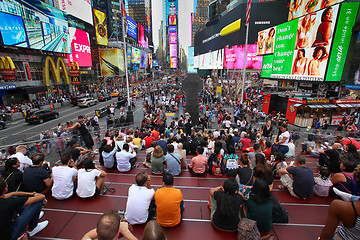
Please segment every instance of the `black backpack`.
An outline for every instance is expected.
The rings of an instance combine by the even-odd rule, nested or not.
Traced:
[[[272,196],[271,195],[272,202],[273,200],[272,215],[272,222],[275,223],[288,223],[289,219],[288,218],[288,212],[281,204],[276,197]]]

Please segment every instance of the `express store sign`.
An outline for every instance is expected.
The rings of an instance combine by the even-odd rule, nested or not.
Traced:
[[[87,32],[71,27],[69,29],[71,44],[72,53],[68,55],[69,61],[72,62],[77,62],[80,66],[89,67],[87,66],[92,66],[91,53],[89,38],[89,34]]]

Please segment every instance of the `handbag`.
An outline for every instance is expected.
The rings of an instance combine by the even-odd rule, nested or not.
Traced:
[[[257,225],[256,221],[252,220],[247,218],[246,209],[247,208],[243,207],[244,216],[246,217],[241,218],[240,222],[238,224],[238,234],[237,236],[238,240],[245,240],[243,239],[250,240],[260,240],[260,233],[257,227]]]

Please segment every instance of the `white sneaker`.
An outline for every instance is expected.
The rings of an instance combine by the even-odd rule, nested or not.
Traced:
[[[39,218],[37,219],[41,219],[44,215],[44,212],[42,210],[39,215]]]
[[[333,188],[334,193],[338,196],[340,197],[345,201],[346,201],[350,202],[351,200],[352,195],[348,193],[343,192],[337,189],[338,188]]]
[[[47,220],[39,223],[38,224],[32,231],[28,232],[29,236],[32,237],[42,230],[48,225],[49,221]]]

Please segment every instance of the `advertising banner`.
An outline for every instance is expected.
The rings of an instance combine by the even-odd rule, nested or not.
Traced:
[[[92,9],[94,10],[94,14],[95,30],[96,34],[97,44],[102,45],[108,46],[108,36],[107,25],[106,14],[96,9]]]
[[[68,28],[67,15],[63,12],[56,8],[52,7],[41,1],[23,0],[15,0],[11,1],[0,1],[0,11],[12,14],[22,18],[24,23],[22,24],[19,18],[15,18],[11,16],[2,16],[0,20],[5,21],[9,24],[4,30],[8,43],[13,45],[13,46],[28,47],[35,49],[57,52],[64,53],[70,53],[70,42],[68,32],[69,32]],[[12,40],[11,33],[9,31],[9,27],[11,32],[14,29],[19,29],[16,34],[17,41]],[[28,44],[20,44],[20,42],[27,38],[24,35],[23,24],[27,33],[28,40]],[[0,24],[4,26],[4,21]]]
[[[188,61],[187,72],[190,73],[195,73],[197,72],[195,68],[194,67],[194,47],[188,47]]]
[[[273,59],[273,55],[266,55],[264,56],[263,57],[262,66],[261,77],[266,78],[271,78],[272,69]]]
[[[354,25],[358,11],[360,2],[353,2],[351,3],[342,3],[339,15],[339,20],[336,27],[336,32],[335,34],[331,52],[327,71],[325,81],[341,81],[341,79],[347,55],[352,34],[352,29]]]
[[[19,16],[14,15],[1,12],[0,13],[0,29],[3,42],[4,45],[22,47],[29,47],[27,42],[27,38],[25,30],[25,27],[22,18]]]
[[[72,53],[68,55],[68,58],[70,62],[77,62],[79,66],[82,66],[87,67],[92,66],[91,52],[90,45],[89,35],[87,32],[71,27],[69,27],[69,32],[70,36]]]
[[[158,61],[156,60],[151,61],[154,63],[152,63],[154,67],[158,67],[159,65],[158,66]]]
[[[143,47],[147,47],[146,44],[144,32],[144,28],[139,22],[138,25],[138,41],[139,45]]]
[[[322,1],[316,0],[290,0],[290,5],[289,10],[288,21],[304,16],[304,15],[312,13],[321,9],[323,9],[344,1],[345,0],[320,0]]]
[[[177,57],[177,44],[170,44],[170,48],[169,46],[170,50],[169,49],[170,52],[170,57]]]
[[[148,57],[148,53],[141,51],[140,67],[141,68],[146,68],[147,66]]]
[[[170,57],[170,68],[175,69],[173,68],[177,68],[177,58],[175,57]]]
[[[122,49],[99,49],[100,57],[101,75],[104,76],[121,76],[125,74],[124,53]]]
[[[132,50],[132,63],[140,64],[141,52],[139,49],[133,47]]]
[[[175,5],[172,4],[169,9],[168,24],[169,26],[173,25],[177,25],[177,21],[176,23],[177,20],[176,9]]]
[[[257,47],[257,55],[272,54],[274,53],[274,45],[276,34],[276,26],[274,27],[258,32]]]
[[[175,26],[169,26],[169,32],[172,33],[176,33],[177,31],[177,27]]]
[[[153,58],[152,53],[148,53],[148,61],[147,61],[150,66],[151,68],[152,66],[153,61],[152,63]]]
[[[244,62],[245,46],[243,45],[235,45],[237,46],[230,47],[226,47],[224,53],[225,57],[224,58],[224,68],[227,69],[243,69],[244,67]],[[247,47],[246,69],[261,69],[262,65],[262,56],[257,56],[256,53],[257,49],[257,45],[255,44],[248,44]]]
[[[127,15],[126,18],[127,16],[127,24],[128,26],[127,31],[127,35],[133,37],[135,39],[137,39],[137,23]]]
[[[199,68],[199,56],[194,56],[194,68]]]
[[[177,33],[175,32],[170,32],[169,35],[169,43],[172,44],[177,44]]]
[[[58,5],[59,9],[86,22],[92,25],[93,25],[91,0],[58,0]]]
[[[277,26],[275,38],[271,78],[282,79],[302,80],[307,81],[323,81],[328,61],[329,53],[334,38],[333,33],[335,32],[336,20],[338,15],[339,5],[333,6],[291,21],[282,24]]]
[[[127,63],[129,67],[132,61],[132,47],[131,46],[127,46]]]

